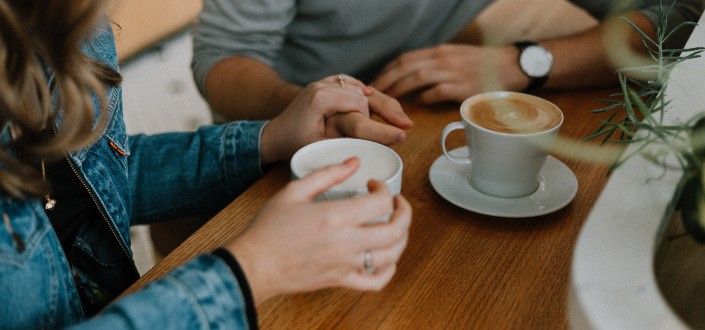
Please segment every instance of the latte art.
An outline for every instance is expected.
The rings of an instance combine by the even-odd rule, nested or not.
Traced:
[[[513,134],[520,134],[533,133],[545,131],[557,126],[561,123],[562,116],[559,110],[549,104],[544,104],[531,100],[514,97],[506,97],[508,98],[488,99],[474,104],[466,111],[467,119],[481,127],[498,132]]]

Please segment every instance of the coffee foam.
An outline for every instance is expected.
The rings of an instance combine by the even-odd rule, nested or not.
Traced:
[[[489,98],[477,101],[464,109],[467,120],[474,123],[479,126],[489,130],[511,134],[520,134],[533,133],[545,131],[557,126],[561,123],[562,117],[561,112],[550,103],[532,99],[509,95],[509,96],[499,98]]]
[[[366,189],[367,183],[370,179],[386,181],[393,177],[400,169],[400,162],[394,152],[381,145],[375,144],[371,142],[361,143],[344,139],[330,140],[307,147],[298,152],[292,163],[292,169],[297,177],[304,177],[314,171],[333,164],[339,164],[352,157],[358,157],[360,161],[360,166],[354,174],[343,182],[331,188],[330,191],[341,191],[362,190]]]

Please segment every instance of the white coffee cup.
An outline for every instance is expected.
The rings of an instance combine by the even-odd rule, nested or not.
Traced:
[[[368,193],[367,185],[368,181],[375,179],[383,181],[389,188],[393,196],[398,195],[401,190],[403,163],[398,154],[391,149],[381,144],[365,140],[349,138],[339,138],[319,141],[306,145],[295,153],[290,162],[292,178],[299,179],[318,169],[335,164],[339,164],[352,157],[359,157],[360,165],[356,172],[344,181],[332,187],[317,198],[319,200],[330,200],[354,197]],[[375,220],[388,220],[389,216]]]
[[[453,162],[461,164],[471,164],[470,183],[472,187],[485,194],[502,198],[517,198],[529,195],[537,189],[539,180],[539,173],[542,168],[563,121],[563,114],[557,106],[546,100],[532,95],[514,92],[499,91],[479,94],[468,98],[460,106],[461,121],[450,123],[443,129],[441,143],[443,152],[446,158]],[[452,131],[463,129],[470,157],[458,157],[450,154],[446,147],[446,138]]]

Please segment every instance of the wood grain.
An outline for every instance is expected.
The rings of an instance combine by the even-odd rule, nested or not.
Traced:
[[[579,183],[578,195],[567,207],[554,213],[534,218],[510,219],[480,215],[457,207],[441,198],[430,185],[428,174],[432,162],[441,155],[440,132],[447,123],[459,120],[458,105],[424,107],[402,100],[403,106],[415,124],[408,132],[407,142],[395,148],[405,163],[402,192],[412,204],[414,215],[408,247],[400,261],[397,273],[388,286],[378,292],[360,292],[344,289],[332,289],[273,298],[258,307],[259,322],[263,329],[295,328],[339,328],[343,329],[396,328],[447,328],[555,329],[568,328],[566,307],[572,250],[582,224],[606,182],[609,166],[557,156],[575,172]],[[282,165],[275,168],[218,214],[128,290],[134,291],[195,256],[225,244],[242,230],[260,206],[290,179],[287,166]],[[544,93],[539,95],[557,104],[565,112],[565,122],[558,136],[580,140],[591,134],[599,124],[599,117],[589,111],[605,106],[598,100],[607,98],[613,90],[599,90]],[[462,144],[462,134],[449,137],[448,147]]]

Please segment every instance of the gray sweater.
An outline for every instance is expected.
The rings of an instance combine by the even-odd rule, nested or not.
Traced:
[[[287,81],[303,85],[326,76],[343,72],[365,81],[371,80],[382,67],[403,52],[435,45],[448,41],[490,4],[492,0],[350,0],[342,1],[320,0],[205,0],[194,33],[194,52],[192,62],[194,78],[199,89],[203,94],[206,75],[218,61],[233,55],[249,56],[270,65]],[[703,0],[680,0],[668,17],[671,28],[684,21],[697,21],[703,10]],[[623,6],[626,1],[596,0],[572,0],[599,20],[611,14],[613,2]],[[642,0],[638,8],[653,22],[657,22],[659,0]],[[692,29],[686,29],[669,40],[671,48],[683,45]]]

